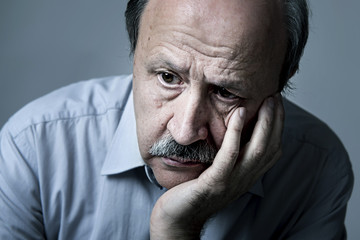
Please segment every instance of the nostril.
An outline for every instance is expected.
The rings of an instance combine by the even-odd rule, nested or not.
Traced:
[[[202,140],[206,139],[208,134],[208,130],[204,127],[201,127],[198,131],[198,135],[201,140]]]
[[[181,123],[174,121],[176,119],[172,119],[173,121],[168,122],[168,129],[171,135],[174,137],[175,141],[182,145],[188,145],[192,143],[197,141],[206,139],[208,135],[208,132],[205,126],[201,126],[200,128],[193,123],[185,122],[181,122]]]

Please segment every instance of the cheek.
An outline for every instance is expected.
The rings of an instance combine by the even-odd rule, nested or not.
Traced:
[[[213,140],[218,150],[220,148],[227,129],[227,125],[231,115],[232,115],[234,109],[225,114],[222,114],[218,112],[213,113],[211,122],[209,124],[209,129]],[[256,123],[257,117],[257,113],[259,106],[259,104],[249,104],[243,107],[247,108],[246,109],[246,118],[244,127],[242,135],[243,139],[247,141],[251,136],[254,125]]]
[[[149,81],[145,81],[138,78],[134,79],[134,103],[136,119],[137,133],[140,152],[144,160],[148,159],[150,156],[148,153],[149,148],[163,135],[166,129],[166,119],[167,115],[163,110],[163,102],[154,96],[156,96],[151,88],[147,86]]]
[[[154,133],[163,129],[166,128],[166,124],[169,113],[168,115],[164,110],[163,102],[159,100],[155,99],[148,95],[148,97],[140,96],[135,97],[141,99],[136,101],[136,120],[139,130],[141,130],[141,134],[148,135],[154,135]],[[158,135],[161,136],[160,132]]]
[[[163,136],[166,131],[166,122],[161,114],[157,114],[156,111],[146,111],[148,112],[143,111],[136,120],[138,141],[140,151],[141,155],[144,160],[148,159],[151,157],[148,152],[151,146],[159,139]]]
[[[163,101],[159,98],[159,94],[157,91],[154,81],[151,76],[148,76],[144,74],[134,78],[133,88],[134,94],[134,99],[136,110],[137,116],[148,121],[153,119],[154,117],[158,117],[159,113],[158,112],[163,106]]]
[[[225,120],[222,116],[217,116],[219,115],[211,117],[211,121],[209,123],[209,130],[211,135],[211,139],[215,145],[217,149],[220,149],[223,139],[224,136],[226,131]]]

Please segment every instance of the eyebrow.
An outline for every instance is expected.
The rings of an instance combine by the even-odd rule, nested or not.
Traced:
[[[154,70],[154,68],[161,68],[161,67],[170,69],[171,70],[177,72],[175,73],[180,73],[184,74],[189,73],[189,71],[190,67],[189,67],[184,64],[177,63],[174,61],[168,60],[171,58],[170,57],[163,54],[157,54],[156,56],[151,58],[146,64],[146,68],[148,72],[153,72]]]

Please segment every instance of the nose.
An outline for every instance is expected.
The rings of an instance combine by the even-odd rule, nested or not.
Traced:
[[[175,138],[176,142],[182,145],[188,145],[199,140],[205,140],[208,136],[208,119],[209,113],[207,105],[205,98],[199,94],[195,94],[191,93],[185,94],[178,99],[174,99],[173,112],[173,117],[168,121],[167,127],[171,134]]]

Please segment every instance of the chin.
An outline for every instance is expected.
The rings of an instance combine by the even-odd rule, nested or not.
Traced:
[[[161,180],[158,181],[161,186],[167,189],[170,189],[179,185],[183,183],[188,182],[197,178],[186,178],[188,179],[184,179],[178,180],[179,179],[173,180],[174,179],[167,180],[169,179],[165,180],[165,178],[163,181]]]
[[[194,171],[174,171],[155,168],[153,169],[155,177],[159,184],[167,189],[170,189],[178,185],[195,179],[199,177],[200,175],[207,167],[203,167],[205,168],[200,170]]]

